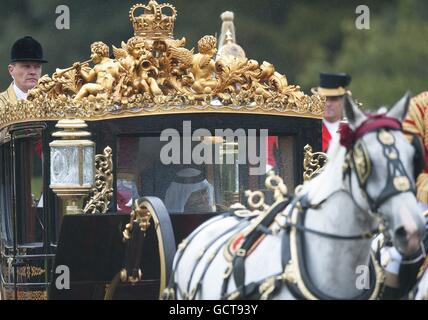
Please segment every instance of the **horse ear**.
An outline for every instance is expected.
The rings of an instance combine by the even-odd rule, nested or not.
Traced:
[[[388,116],[393,117],[397,119],[401,122],[403,121],[408,111],[409,106],[411,97],[411,94],[408,90],[405,95],[393,106],[387,114]]]
[[[345,98],[345,114],[348,120],[350,126],[352,130],[354,130],[360,126],[367,118],[364,114],[364,113],[360,111],[358,106],[352,98],[348,95]]]

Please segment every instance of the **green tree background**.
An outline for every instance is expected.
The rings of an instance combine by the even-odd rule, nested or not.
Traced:
[[[168,0],[179,10],[174,33],[177,38],[186,37],[188,48],[196,47],[198,39],[206,34],[219,35],[221,26],[220,15],[225,10],[234,11],[238,43],[245,49],[247,56],[261,62],[265,60],[274,64],[279,72],[286,75],[290,83],[299,84],[306,93],[310,93],[310,88],[317,85],[319,71],[348,71],[354,77],[350,86],[354,96],[367,108],[376,108],[382,105],[391,105],[408,90],[415,94],[428,88],[427,78],[428,70],[428,2],[421,0],[380,0],[364,1],[370,10],[370,30],[358,30],[355,26],[355,21],[358,16],[355,11],[361,1],[325,0],[266,0],[262,1],[248,0]],[[149,1],[111,0],[2,0],[0,6],[0,67],[0,88],[5,89],[11,81],[7,71],[10,47],[17,38],[30,34],[41,42],[49,63],[44,68],[44,73],[52,73],[55,69],[69,66],[74,62],[88,59],[90,44],[95,41],[103,41],[110,45],[118,45],[132,36],[132,28],[128,18],[128,10],[135,3]],[[60,5],[66,5],[70,8],[71,30],[58,30],[54,25],[58,15],[54,10]]]

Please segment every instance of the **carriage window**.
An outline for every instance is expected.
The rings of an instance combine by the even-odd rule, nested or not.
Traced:
[[[42,242],[43,238],[43,186],[42,163],[42,142],[40,133],[25,133],[25,138],[16,137],[15,148],[16,157],[15,161],[16,171],[17,221],[17,236],[18,244],[25,244],[38,242]]]
[[[130,213],[134,200],[142,196],[155,196],[162,199],[170,213],[194,213],[225,212],[230,205],[236,202],[245,203],[245,190],[263,190],[266,173],[270,170],[274,170],[284,178],[288,188],[294,188],[294,141],[292,136],[258,136],[247,141],[245,136],[237,136],[231,139],[215,135],[200,137],[197,141],[184,137],[162,141],[159,136],[119,137],[117,147],[117,212],[122,213]]]

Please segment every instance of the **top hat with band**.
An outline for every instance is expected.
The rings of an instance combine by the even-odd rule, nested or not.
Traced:
[[[48,63],[43,57],[43,52],[41,44],[36,40],[29,36],[26,36],[17,40],[13,45],[11,51],[11,62],[28,61],[32,61],[42,63]]]
[[[319,87],[313,88],[311,89],[312,93],[317,94],[328,97],[335,96],[341,96],[347,94],[351,94],[349,90],[345,88],[350,84],[351,80],[351,76],[346,73],[333,73],[321,72],[320,75],[320,82]]]

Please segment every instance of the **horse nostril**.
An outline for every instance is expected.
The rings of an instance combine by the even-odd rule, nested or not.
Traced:
[[[419,248],[420,244],[420,240],[417,232],[407,232],[404,226],[400,226],[402,227],[397,228],[394,233],[395,239],[394,243],[396,248],[403,256],[407,257],[415,253]]]
[[[399,239],[401,240],[406,238],[406,231],[404,227],[405,226],[402,226],[398,228],[395,231],[395,238]]]

